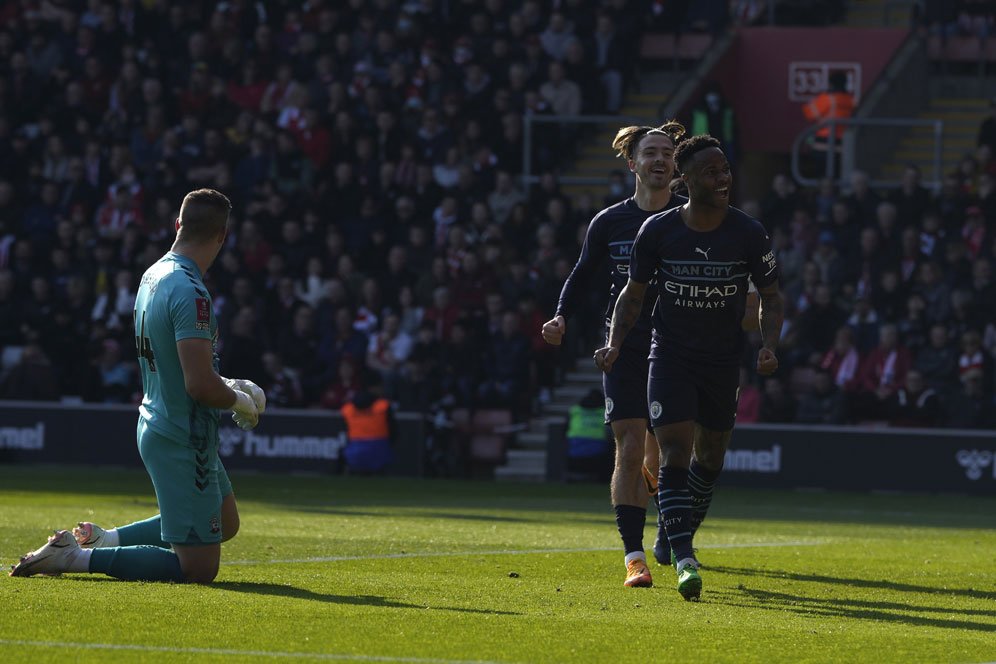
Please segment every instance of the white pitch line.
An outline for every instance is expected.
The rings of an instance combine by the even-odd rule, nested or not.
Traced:
[[[44,641],[12,640],[0,639],[0,645],[32,647],[66,648],[96,650],[154,652],[160,653],[204,655],[224,655],[238,657],[260,657],[371,662],[401,662],[413,664],[500,664],[483,660],[455,660],[436,658],[398,657],[326,653],[289,652],[273,651],[187,647],[169,647],[127,644],[92,643]]]
[[[365,555],[316,557],[292,559],[223,561],[224,565],[294,564],[391,559],[479,556],[578,553],[616,551],[619,547],[605,547],[601,548],[575,548],[519,550],[477,551],[426,552]],[[707,549],[725,549],[806,546],[813,546],[823,544],[824,540],[736,543],[705,545],[696,548]]]

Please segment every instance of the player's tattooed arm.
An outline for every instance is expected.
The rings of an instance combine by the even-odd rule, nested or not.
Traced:
[[[783,323],[784,311],[783,299],[777,281],[772,284],[758,290],[760,300],[759,315],[759,321],[763,347],[773,352],[777,348],[780,338]]]
[[[638,320],[642,310],[647,284],[636,282],[630,279],[620,293],[614,308],[609,337],[609,347],[620,348],[626,336]]]

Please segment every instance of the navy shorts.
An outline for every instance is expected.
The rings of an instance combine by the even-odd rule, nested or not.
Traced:
[[[656,427],[692,419],[704,428],[715,431],[729,431],[734,426],[737,407],[739,384],[739,366],[719,367],[701,366],[691,367],[673,358],[650,359],[647,392],[651,426]]]
[[[649,349],[638,350],[631,346],[623,345],[610,373],[603,373],[603,389],[605,396],[605,420],[606,424],[625,419],[648,419],[648,411],[646,395],[648,376],[648,359]]]

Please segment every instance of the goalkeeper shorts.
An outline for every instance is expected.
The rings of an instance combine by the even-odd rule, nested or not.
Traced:
[[[221,506],[223,497],[231,492],[231,484],[218,456],[216,445],[200,450],[180,444],[153,431],[139,418],[137,434],[139,452],[153,483],[161,517],[161,537],[164,542],[181,545],[199,545],[219,543],[222,539],[221,520]]]

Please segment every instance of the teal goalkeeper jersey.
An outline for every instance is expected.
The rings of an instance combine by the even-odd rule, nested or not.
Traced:
[[[217,444],[220,411],[197,403],[187,394],[176,344],[182,339],[199,338],[211,340],[214,353],[214,369],[219,370],[217,350],[217,323],[213,313],[212,303],[199,269],[193,260],[170,251],[144,273],[137,293],[134,316],[136,346],[142,375],[144,394],[139,416],[150,429],[178,443],[200,449]]]

